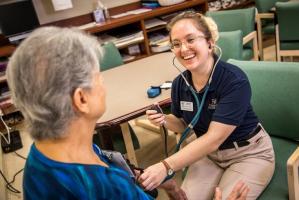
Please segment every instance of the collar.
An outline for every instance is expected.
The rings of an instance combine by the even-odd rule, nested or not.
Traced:
[[[220,70],[222,63],[222,62],[220,59],[219,61],[215,67],[214,73],[212,77],[212,81],[209,88],[209,91],[214,91],[216,89],[217,81],[217,77],[219,77],[221,70]],[[183,74],[186,78],[189,84],[193,87],[194,87],[192,79],[192,75],[190,71],[188,70],[187,70],[183,72]],[[185,91],[189,91],[189,89],[187,85],[185,83],[183,86],[183,90]],[[214,64],[217,61],[218,57],[218,56],[214,54],[213,56],[214,60]],[[197,93],[203,93],[207,85],[202,89],[202,90]]]

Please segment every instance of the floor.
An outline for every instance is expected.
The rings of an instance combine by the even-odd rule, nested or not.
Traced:
[[[161,135],[157,133],[148,130],[134,125],[134,122],[131,123],[135,131],[140,142],[141,148],[138,150],[136,152],[138,162],[141,167],[146,167],[154,163],[161,161],[164,157],[164,147]],[[15,173],[22,169],[24,165],[25,160],[21,158],[14,153],[4,154],[1,156],[2,153],[0,151],[0,170],[1,168],[1,162],[3,165],[3,170],[8,180],[12,180]],[[16,152],[26,157],[31,143],[33,142],[25,131],[23,127],[20,127],[22,140],[24,147]],[[270,39],[264,50],[265,60],[270,61],[275,61],[275,47],[273,46],[274,42]],[[4,179],[0,178],[0,187],[1,185],[0,194],[0,200],[4,199],[11,200],[17,200],[22,199],[22,194],[14,194],[9,191],[7,197],[3,196],[3,180]],[[16,176],[13,186],[22,192],[21,182],[22,184],[22,173]],[[175,135],[171,132],[168,141],[168,149],[171,151],[174,147],[176,142],[175,139]],[[159,191],[158,200],[163,200],[168,199],[164,191]],[[177,173],[175,178],[180,185],[181,182],[181,173]]]

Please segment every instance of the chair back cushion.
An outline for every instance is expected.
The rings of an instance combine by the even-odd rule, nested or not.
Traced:
[[[107,42],[109,43],[105,43],[102,47],[104,51],[104,55],[103,56],[100,60],[100,70],[103,71],[116,67],[123,64],[123,61],[118,49],[117,48],[114,44],[113,42]]]
[[[252,88],[252,103],[254,110],[265,128],[270,133],[268,134],[295,140],[299,140],[299,105],[298,107],[299,99],[299,63],[282,62],[250,61],[245,61],[229,60],[228,62],[240,67],[240,68],[244,70],[248,77]]]
[[[212,18],[213,18],[217,25],[220,32],[224,32],[231,31],[241,30],[243,34],[243,37],[254,31],[255,31],[255,9],[256,8],[252,7],[251,8],[241,9],[230,10],[216,11],[211,11],[206,13],[206,15]],[[246,47],[252,48],[252,42],[249,43],[244,45]]]
[[[293,1],[291,2],[279,2],[275,4],[276,8],[277,19],[279,27],[279,37],[281,42],[292,42],[299,41],[299,28],[297,20],[299,19],[299,2]]]
[[[226,61],[231,58],[232,59],[242,60],[243,42],[242,36],[242,32],[241,30],[237,30],[237,31],[224,32],[220,32],[219,35],[219,41],[218,39],[217,44],[222,50],[222,55],[221,59],[225,61]]]
[[[206,16],[208,16],[212,18],[216,23],[220,32],[224,32],[231,31],[241,30],[243,34],[243,37],[255,30],[254,26],[255,22],[255,8],[251,7],[253,8],[239,9],[232,10],[214,11],[210,11],[206,13]]]

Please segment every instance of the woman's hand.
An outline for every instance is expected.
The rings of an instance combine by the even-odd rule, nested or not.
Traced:
[[[187,197],[185,193],[177,184],[173,179],[171,179],[167,181],[160,185],[160,188],[164,189],[166,192],[170,200],[187,200]]]
[[[163,113],[159,113],[155,110],[147,110],[146,112],[147,118],[151,123],[157,126],[160,126],[166,122],[165,119],[165,115]]]
[[[145,189],[146,190],[152,190],[156,188],[160,185],[167,175],[165,166],[160,162],[158,163],[153,165],[145,169],[144,171],[145,172],[140,175],[139,180],[138,180]]]
[[[245,183],[241,181],[239,181],[234,187],[232,191],[229,196],[228,196],[226,200],[246,200],[247,195],[249,191],[249,187],[245,185]],[[215,190],[215,193],[214,200],[222,200],[222,193],[219,187],[218,186]]]

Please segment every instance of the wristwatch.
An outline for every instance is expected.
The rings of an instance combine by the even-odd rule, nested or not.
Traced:
[[[162,163],[165,167],[167,171],[167,175],[170,176],[172,176],[174,173],[174,171],[165,160],[160,161],[162,162]]]

